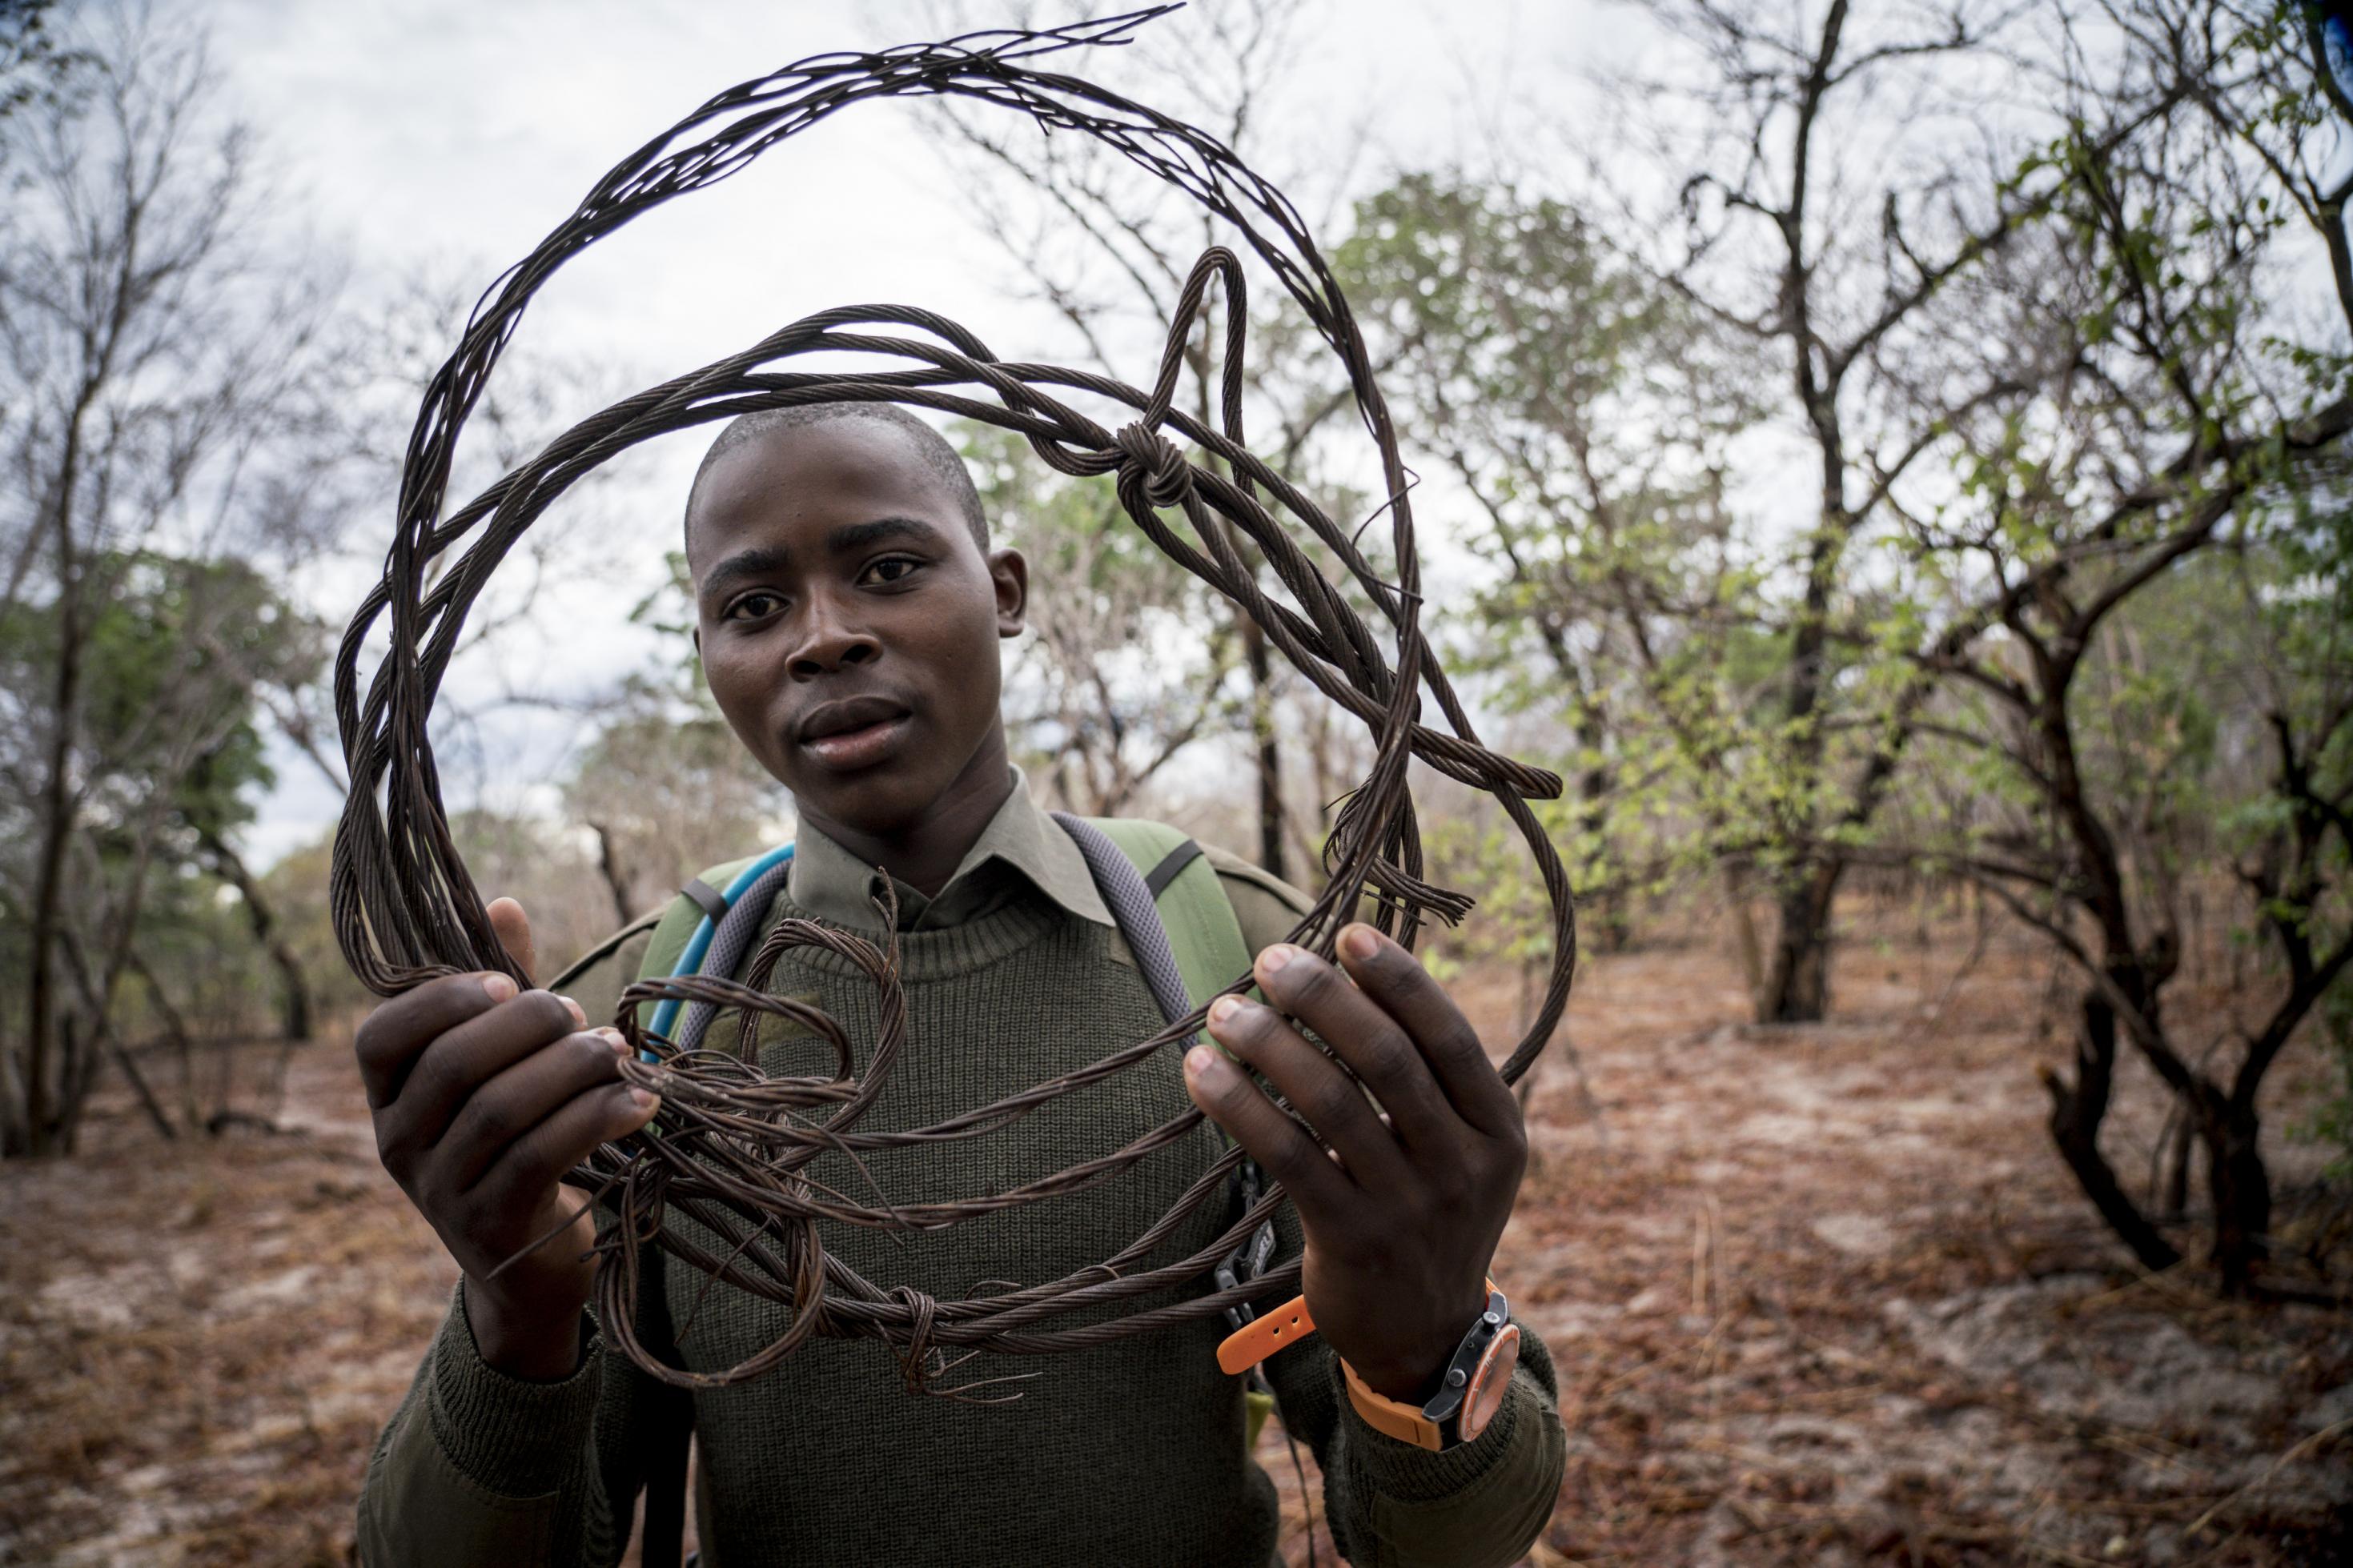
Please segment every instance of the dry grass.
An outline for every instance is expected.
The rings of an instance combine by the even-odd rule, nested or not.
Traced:
[[[1650,951],[1588,963],[1569,1026],[1589,1076],[1592,1108],[1556,1066],[1531,1103],[1538,1157],[1497,1271],[1558,1360],[1573,1450],[1559,1509],[1533,1563],[2335,1563],[2353,1531],[2353,1321],[2339,1313],[2217,1302],[2189,1279],[2137,1278],[2100,1234],[2044,1142],[2033,1066],[2061,1050],[2044,1020],[2048,967],[2028,942],[2001,939],[1937,1011],[1966,933],[1914,943],[1847,943],[1832,1025],[1779,1031],[1745,1028],[1735,973],[1713,946]],[[289,1100],[296,1134],[166,1147],[110,1103],[75,1161],[0,1173],[0,1563],[304,1564],[348,1560],[352,1498],[374,1429],[397,1400],[444,1305],[452,1270],[374,1160],[355,1080],[339,1047],[298,1058]],[[1517,986],[1502,975],[1472,975],[1460,991],[1496,1039],[1508,1032]],[[1277,1430],[1261,1454],[1284,1494],[1293,1563],[1305,1562],[1301,1499]],[[2121,1168],[2137,1173],[2156,1126],[2139,1085],[2115,1138]],[[2284,1067],[2268,1110],[2275,1130],[2316,1089],[2308,1055]],[[2309,1178],[2316,1154],[2281,1143],[2274,1166],[2284,1184]]]

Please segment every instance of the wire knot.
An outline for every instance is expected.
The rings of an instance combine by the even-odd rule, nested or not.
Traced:
[[[1155,508],[1178,506],[1192,490],[1192,468],[1176,446],[1158,431],[1137,421],[1116,430],[1113,440],[1119,458],[1121,478],[1135,476],[1148,500]]]
[[[933,1352],[931,1339],[937,1309],[936,1299],[913,1287],[902,1285],[890,1291],[891,1297],[909,1310],[908,1338],[899,1355],[902,1375],[909,1393],[928,1393],[931,1379],[944,1369],[927,1366]]]

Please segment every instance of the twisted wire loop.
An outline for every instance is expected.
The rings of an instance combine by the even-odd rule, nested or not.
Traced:
[[[1340,807],[1324,856],[1329,880],[1292,939],[1328,957],[1339,929],[1369,894],[1379,927],[1410,948],[1426,916],[1458,921],[1471,900],[1428,882],[1407,767],[1412,760],[1493,796],[1525,838],[1550,900],[1555,961],[1541,1007],[1500,1072],[1515,1082],[1549,1039],[1567,1003],[1577,948],[1568,879],[1528,801],[1557,797],[1558,777],[1487,749],[1425,640],[1408,473],[1366,347],[1339,288],[1290,201],[1205,132],[1037,61],[1079,46],[1120,44],[1168,5],[1061,29],[979,34],[873,53],[818,55],[722,93],[609,172],[535,250],[494,283],[426,395],[408,447],[387,569],[357,610],[335,659],[334,701],[353,786],[335,840],[330,894],[338,942],[356,974],[381,995],[468,969],[515,973],[450,837],[427,721],[468,612],[511,546],[573,482],[641,440],[756,410],[858,400],[917,405],[1016,431],[1058,472],[1112,478],[1125,512],[1162,551],[1240,607],[1308,682],[1365,725],[1376,746],[1368,773]],[[1101,142],[1187,193],[1240,233],[1341,362],[1384,472],[1395,578],[1384,580],[1345,529],[1245,447],[1241,416],[1247,297],[1241,259],[1223,246],[1206,251],[1184,284],[1149,390],[1081,370],[1000,360],[968,330],[923,309],[881,304],[835,309],[796,321],[744,353],[640,392],[581,423],[445,519],[446,490],[459,431],[534,293],[567,259],[659,203],[731,176],[769,148],[854,103],[903,95],[971,98]],[[1009,1190],[949,1201],[892,1205],[870,1164],[897,1149],[1002,1132],[1041,1106],[1196,1036],[1206,1008],[1071,1072],[923,1129],[861,1130],[907,1041],[896,945],[791,919],[770,930],[744,981],[708,976],[642,980],[625,990],[616,1020],[638,1049],[622,1074],[663,1098],[651,1127],[598,1151],[572,1176],[616,1215],[600,1235],[596,1297],[603,1332],[649,1373],[683,1386],[716,1386],[762,1375],[813,1336],[875,1338],[891,1346],[909,1386],[967,1397],[1004,1378],[944,1389],[936,1381],[966,1354],[1069,1352],[1296,1291],[1297,1261],[1232,1287],[1184,1297],[1285,1200],[1273,1184],[1202,1249],[1172,1260],[1155,1256],[1189,1218],[1224,1195],[1241,1151],[1230,1148],[1119,1255],[1061,1279],[951,1299],[866,1280],[823,1245],[821,1225],[926,1230],[1096,1186],[1185,1138],[1202,1120],[1196,1110],[1098,1157]],[[634,1310],[649,1245],[730,1286],[791,1308],[789,1328],[739,1365],[711,1373],[670,1366],[637,1337]],[[872,980],[880,1001],[877,1037],[862,1074],[845,1030],[823,1011],[764,989],[783,952],[804,945],[837,954]],[[1226,307],[1217,427],[1176,406],[1186,347],[1214,284]],[[733,1048],[681,1047],[638,1025],[641,1003],[708,1003],[739,1020]],[[766,1077],[754,1059],[759,1020],[779,1018],[831,1047],[829,1073]],[[844,374],[781,368],[811,353],[865,356],[883,368]],[[835,1191],[809,1169],[828,1150],[858,1173],[857,1191]],[[1125,411],[1113,430],[1064,399],[1072,394]],[[1335,566],[1334,581],[1293,535],[1300,528]],[[1444,728],[1423,722],[1425,692]]]

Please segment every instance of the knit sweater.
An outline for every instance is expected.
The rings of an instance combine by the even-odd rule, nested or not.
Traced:
[[[362,1560],[370,1563],[614,1563],[625,1548],[648,1458],[691,1421],[699,1448],[697,1518],[706,1568],[844,1563],[1150,1564],[1157,1568],[1255,1568],[1274,1559],[1277,1512],[1271,1483],[1244,1449],[1242,1383],[1216,1368],[1217,1319],[1050,1359],[977,1354],[938,1380],[944,1388],[1019,1375],[980,1394],[1018,1397],[988,1405],[909,1394],[890,1349],[874,1341],[815,1340],[759,1381],[691,1394],[645,1377],[588,1327],[581,1366],[563,1383],[530,1384],[491,1369],[475,1351],[460,1292],[372,1460],[359,1510]],[[934,901],[900,888],[909,1042],[862,1130],[923,1126],[1067,1072],[1161,1027],[1154,1000],[1099,901],[1047,847],[1066,840],[1018,789],[990,832],[1014,848],[969,862]],[[1466,1568],[1514,1562],[1548,1516],[1565,1461],[1549,1356],[1528,1334],[1511,1394],[1478,1441],[1434,1455],[1374,1433],[1347,1405],[1330,1348],[1313,1339],[1265,1363],[1288,1428],[1313,1447],[1325,1474],[1324,1511],[1342,1551],[1356,1564]],[[828,1226],[824,1244],[870,1281],[949,1295],[1061,1278],[1115,1253],[1162,1215],[1223,1147],[1208,1123],[1110,1182],[922,1235]],[[870,1176],[895,1201],[923,1202],[1000,1192],[1126,1143],[1188,1106],[1174,1048],[982,1137],[868,1155]],[[671,1262],[640,1293],[638,1333],[684,1366],[714,1371],[737,1363],[784,1331],[790,1311]],[[815,1002],[845,1024],[862,1072],[876,1025],[872,983],[835,955],[798,948],[776,967],[771,989]],[[804,833],[802,865],[770,917],[839,918],[859,902],[838,847]],[[1217,856],[1252,951],[1283,936],[1303,900],[1261,872]],[[586,1005],[617,993],[643,952],[643,939],[613,943],[565,986]],[[760,1045],[764,1070],[807,1072],[831,1059],[811,1038],[771,1031]],[[1212,1203],[1153,1255],[1155,1265],[1199,1250],[1233,1217]],[[871,1189],[841,1155],[814,1163],[815,1178],[848,1193]],[[1298,1256],[1296,1220],[1286,1211],[1282,1258]]]

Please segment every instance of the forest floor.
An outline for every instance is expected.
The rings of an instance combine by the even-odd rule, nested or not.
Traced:
[[[2353,1559],[2353,1313],[2216,1300],[2193,1278],[2137,1273],[2102,1234],[2045,1141],[2036,1066],[2063,1059],[2062,997],[2032,942],[1998,930],[1974,964],[1965,926],[1915,939],[1910,916],[1853,910],[1837,970],[1833,1023],[1770,1030],[1746,1026],[1736,968],[1713,943],[1599,956],[1585,963],[1567,1033],[1583,1070],[1551,1054],[1530,1100],[1535,1166],[1495,1272],[1555,1354],[1570,1448],[1565,1489],[1533,1564],[2327,1563]],[[323,1042],[294,1058],[281,1133],[165,1144],[110,1092],[72,1160],[0,1170],[0,1564],[310,1564],[349,1561],[353,1500],[373,1434],[400,1397],[447,1300],[452,1268],[377,1164],[347,1050]],[[2324,1152],[2285,1135],[2323,1092],[2316,1052],[2294,1050],[2274,1073],[2264,1108],[2284,1237],[2314,1225]],[[2163,1110],[2147,1081],[2128,1078],[2109,1147],[2137,1186]],[[1515,974],[1471,973],[1456,987],[1493,1040],[1505,1040],[1521,1002]],[[1306,1563],[1309,1519],[1278,1428],[1259,1455],[1283,1491],[1292,1563]],[[2179,1018],[2221,1009],[2229,977],[2218,973],[2174,1003]],[[1336,1561],[1318,1521],[1318,1561]]]

